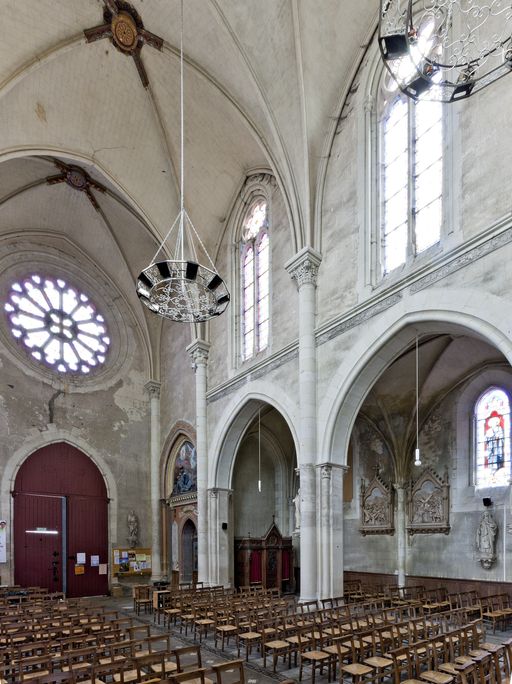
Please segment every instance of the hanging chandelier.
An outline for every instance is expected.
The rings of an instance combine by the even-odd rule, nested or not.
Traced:
[[[379,45],[385,65],[401,90],[411,98],[444,102],[454,102],[469,97],[512,71],[512,2],[508,0],[409,0],[380,0]]]
[[[137,294],[142,302],[153,312],[165,318],[180,322],[203,322],[222,313],[226,308],[230,300],[229,292],[223,280],[217,271],[184,206],[184,95],[183,58],[183,0],[181,1],[180,65],[180,211],[150,263],[138,276],[136,286]],[[172,258],[156,260],[166,244],[170,242],[174,231],[174,244],[170,251]],[[208,266],[199,263],[198,250],[207,258]]]

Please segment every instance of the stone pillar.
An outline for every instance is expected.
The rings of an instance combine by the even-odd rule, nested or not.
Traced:
[[[234,541],[230,509],[232,490],[219,488],[208,489],[210,512],[209,516],[210,546],[210,583],[215,585],[232,586],[231,570],[233,557],[233,541]]]
[[[218,488],[212,488],[208,490],[208,532],[209,548],[208,552],[209,568],[209,579],[211,584],[218,585],[218,539],[219,535],[218,522]]]
[[[343,477],[346,467],[330,463],[325,463],[318,466],[320,473],[320,490],[318,506],[320,522],[320,557],[319,561],[320,573],[320,598],[329,598],[335,596],[341,596],[343,592]]]
[[[316,481],[314,465],[317,459],[316,450],[317,446],[316,423],[316,388],[317,380],[315,335],[316,289],[317,272],[321,261],[321,255],[311,248],[305,247],[284,266],[297,284],[299,299],[299,385],[300,409],[300,439],[298,459],[300,471],[301,506],[300,539],[300,550],[301,601],[316,599],[318,595],[316,501]]]
[[[197,339],[186,348],[192,358],[196,379],[196,411],[197,487],[198,531],[198,581],[209,584],[208,535],[208,497],[207,490],[208,468],[207,433],[207,405],[206,401],[207,381],[207,364],[210,344],[202,340]]]
[[[400,484],[394,484],[397,495],[397,514],[396,518],[397,540],[397,559],[398,581],[398,586],[402,587],[405,586],[406,570],[406,522],[405,499],[405,487]]]
[[[161,384],[155,381],[150,381],[144,386],[150,400],[150,481],[151,503],[151,536],[152,558],[152,579],[157,580],[162,577],[161,558],[161,530],[160,475],[160,390]]]

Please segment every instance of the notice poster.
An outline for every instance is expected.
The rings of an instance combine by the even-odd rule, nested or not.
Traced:
[[[80,565],[85,565],[86,561],[86,554],[84,553],[77,553],[76,556],[76,563]]]
[[[95,567],[99,566],[99,555],[91,555],[90,559],[91,567]]]
[[[7,522],[4,520],[0,520],[0,563],[6,563],[7,535]]]
[[[83,575],[85,572],[85,567],[82,565],[75,565],[75,575]]]
[[[99,575],[106,575],[107,573],[107,565],[106,563],[104,564],[99,564]]]

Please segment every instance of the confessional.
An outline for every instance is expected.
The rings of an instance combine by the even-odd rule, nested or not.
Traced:
[[[265,588],[277,588],[284,592],[290,592],[294,591],[293,553],[292,538],[283,536],[274,521],[263,537],[235,537],[235,583],[237,587],[247,587],[253,585],[261,585]]]

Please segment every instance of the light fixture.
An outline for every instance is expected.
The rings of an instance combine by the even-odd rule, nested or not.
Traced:
[[[137,293],[142,302],[153,312],[165,318],[181,322],[202,322],[219,315],[225,310],[230,300],[229,292],[223,280],[217,271],[184,206],[184,99],[183,54],[183,0],[181,0],[180,69],[180,211],[149,265],[138,276],[136,286]],[[171,259],[156,260],[158,256],[171,236],[175,228],[177,228]],[[197,248],[205,255],[209,265],[205,266],[198,262]]]
[[[415,365],[416,387],[416,437],[415,460],[414,465],[419,468],[422,465],[420,456],[419,441],[419,358],[418,335],[416,335],[415,354]]]
[[[379,45],[385,65],[401,90],[411,98],[444,102],[455,102],[468,97],[512,71],[512,8],[510,3],[503,0],[486,0],[482,2],[462,0],[380,0]]]

